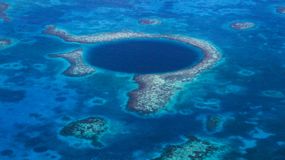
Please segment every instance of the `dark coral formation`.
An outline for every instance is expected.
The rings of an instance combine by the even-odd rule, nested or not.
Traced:
[[[276,8],[276,12],[280,14],[285,14],[285,6],[279,6]]]
[[[1,156],[9,157],[13,156],[14,152],[13,150],[9,149],[4,149],[6,150],[2,150],[0,153]]]
[[[41,153],[49,151],[48,150],[48,148],[44,146],[39,146],[34,148],[33,147],[33,151],[37,153]]]
[[[143,18],[139,20],[139,24],[146,25],[157,25],[161,23],[160,20],[152,18]]]
[[[206,126],[207,131],[212,132],[213,132],[217,131],[222,122],[222,118],[218,115],[209,115],[208,117],[207,115]]]
[[[16,103],[24,99],[26,95],[26,92],[23,90],[13,90],[6,88],[0,88],[0,102]]]
[[[64,72],[65,75],[74,77],[78,77],[87,75],[92,73],[96,70],[83,62],[82,51],[82,49],[77,49],[70,52],[62,54],[50,54],[49,57],[54,58],[62,58],[66,60],[70,63],[70,67],[66,70]]]
[[[1,3],[0,1],[0,19],[1,19],[5,22],[9,22],[10,20],[10,19],[5,12],[6,12],[6,11],[9,7],[9,5],[5,3]]]
[[[100,136],[105,133],[108,129],[108,124],[106,120],[100,117],[89,117],[84,119],[83,119],[72,122],[65,126],[60,132],[61,135],[64,136],[72,136],[81,139],[91,140],[93,145],[97,145],[99,141]]]
[[[91,43],[106,42],[117,40],[129,39],[138,38],[147,38],[164,39],[174,41],[188,45],[196,47],[202,50],[203,55],[203,59],[199,63],[194,66],[173,72],[166,73],[160,74],[147,74],[135,75],[134,80],[139,84],[139,88],[134,90],[129,93],[128,109],[137,112],[146,114],[147,113],[154,113],[166,107],[172,96],[176,91],[180,90],[184,82],[188,82],[192,80],[203,71],[207,70],[216,64],[220,59],[221,55],[216,47],[210,43],[199,39],[177,35],[151,34],[142,33],[134,32],[124,32],[108,33],[93,35],[86,35],[80,36],[72,35],[68,33],[63,30],[58,29],[54,26],[48,26],[44,31],[45,34],[53,35],[58,37],[68,42],[86,43],[89,44]],[[66,75],[72,76],[75,75],[80,76],[88,74],[93,72],[89,66],[85,65],[82,60],[81,51],[72,51],[74,52],[63,54],[57,54],[52,56],[57,57],[61,57],[67,59],[71,64],[70,68],[65,71]],[[73,72],[78,70],[82,72],[77,73]]]
[[[266,90],[262,91],[261,95],[266,97],[273,98],[284,98],[285,96],[285,94],[283,92],[276,90]]]
[[[195,137],[190,137],[187,142],[181,144],[173,145],[169,145],[165,147],[160,157],[153,159],[154,160],[207,160],[205,159],[217,160],[221,159],[221,158],[226,151],[226,148],[224,144],[219,143],[212,141],[199,139]]]
[[[12,43],[13,42],[9,39],[0,39],[0,49],[3,48],[10,46]]]
[[[255,27],[255,23],[251,22],[235,22],[231,24],[231,26],[233,29],[240,30],[245,30],[250,29],[254,27]]]

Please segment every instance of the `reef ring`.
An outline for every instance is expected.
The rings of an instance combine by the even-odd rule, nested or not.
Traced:
[[[129,110],[144,114],[155,113],[166,107],[172,96],[175,92],[181,89],[181,85],[185,82],[189,82],[190,81],[202,72],[207,70],[212,67],[221,59],[221,55],[218,49],[212,44],[210,42],[195,38],[178,35],[156,34],[152,34],[133,32],[124,32],[108,33],[92,35],[84,35],[82,36],[72,35],[63,30],[58,29],[54,26],[48,26],[44,31],[45,34],[56,36],[68,42],[75,42],[85,44],[93,44],[101,42],[108,42],[116,40],[139,38],[162,39],[170,40],[183,43],[201,49],[203,56],[202,60],[194,66],[173,72],[171,72],[160,74],[140,74],[134,76],[134,80],[139,86],[138,88],[130,92],[127,107]],[[69,76],[74,76],[73,73],[81,73],[76,76],[83,76],[95,72],[92,67],[85,64],[82,60],[82,50],[75,50],[77,54],[71,53],[60,56],[62,54],[55,54],[59,56],[52,55],[55,57],[59,57],[64,58],[70,62],[71,66],[66,74]],[[73,55],[75,56],[68,56]]]

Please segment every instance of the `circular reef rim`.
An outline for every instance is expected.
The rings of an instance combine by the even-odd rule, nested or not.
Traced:
[[[197,47],[201,49],[204,56],[201,62],[189,68],[169,73],[157,74],[142,74],[134,75],[133,80],[139,85],[128,93],[128,100],[126,106],[127,110],[130,111],[145,115],[159,112],[164,110],[171,103],[169,103],[177,92],[183,88],[184,83],[190,82],[203,72],[204,72],[212,68],[221,60],[222,56],[221,50],[209,41],[198,38],[175,34],[159,34],[136,32],[110,32],[98,34],[80,35],[75,35],[49,24],[43,32],[43,33],[61,38],[66,42],[85,44],[99,44],[103,42],[108,42],[118,40],[138,38],[154,38],[165,39],[184,43],[188,45]],[[69,67],[64,72],[65,76],[76,77],[88,76],[96,72],[96,69],[85,63],[83,59],[83,48],[76,48],[78,49],[63,53],[49,54],[49,57],[54,58],[62,58],[70,63]]]

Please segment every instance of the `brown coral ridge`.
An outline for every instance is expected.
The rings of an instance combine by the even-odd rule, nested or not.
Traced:
[[[101,135],[105,133],[108,129],[108,125],[107,121],[100,117],[90,117],[83,119],[72,122],[66,125],[60,132],[61,135],[64,136],[72,136],[76,138],[82,139],[91,140],[92,144],[96,146],[96,145],[100,144],[99,139]]]
[[[63,30],[58,29],[54,26],[47,26],[43,33],[56,36],[68,42],[87,43],[109,42],[110,41],[127,39],[140,38],[146,38],[165,39],[174,41],[199,48],[202,52],[203,58],[199,63],[192,67],[180,70],[173,72],[161,74],[148,74],[136,75],[134,78],[135,81],[140,87],[134,90],[129,93],[129,98],[127,106],[129,110],[144,114],[155,113],[162,109],[166,107],[172,96],[176,91],[180,90],[184,82],[188,82],[194,79],[198,75],[202,72],[207,70],[215,65],[220,59],[221,55],[216,47],[210,43],[206,41],[195,38],[177,35],[153,34],[142,33],[134,32],[122,32],[108,33],[93,35],[86,35],[80,36],[72,35],[68,33]],[[70,68],[67,75],[72,75],[70,70],[76,68],[76,64],[80,64],[83,65],[83,61],[78,59],[79,63],[75,63],[76,59],[80,57],[72,56],[76,58],[69,58],[69,62],[73,62],[71,69]],[[84,72],[83,76],[89,73],[88,72]],[[79,76],[81,74],[76,74]]]
[[[61,29],[59,29],[52,25],[48,25],[43,32],[45,34],[52,35],[62,39],[67,42],[73,42],[85,44],[92,44],[100,42],[105,42],[123,39],[134,38],[152,38],[153,36],[154,35],[141,33],[133,32],[121,32],[107,33],[92,35],[84,35],[82,36],[72,35]]]
[[[6,3],[1,3],[0,1],[0,19],[1,19],[5,22],[9,22],[10,20],[10,19],[5,12],[6,12],[6,11],[9,7],[10,6]]]
[[[67,34],[68,33],[62,30],[58,30],[55,26],[51,25],[48,25],[43,32],[45,34],[53,35],[65,40],[65,41],[69,42],[73,42],[74,41],[72,38],[68,38],[71,37]]]
[[[149,114],[158,112],[160,109],[164,108],[167,103],[168,102],[169,102],[171,97],[180,87],[176,84],[164,79],[159,76],[153,75],[138,75],[134,77],[135,82],[140,86],[138,88],[128,93],[129,98],[128,103],[127,105],[129,110],[137,112],[143,114]]]
[[[70,52],[62,54],[49,54],[49,57],[54,58],[62,58],[66,60],[70,63],[70,65],[64,72],[65,75],[68,76],[75,77],[79,77],[91,74],[91,73],[95,72],[95,69],[84,63],[82,55],[83,54],[83,50],[81,49],[77,49]]]

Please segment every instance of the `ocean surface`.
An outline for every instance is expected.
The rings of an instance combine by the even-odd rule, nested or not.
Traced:
[[[185,142],[185,137],[193,136],[222,143],[229,149],[222,157],[215,159],[238,160],[285,160],[285,128],[284,124],[285,108],[285,15],[277,12],[276,7],[285,5],[283,0],[194,0],[163,0],[159,1],[147,0],[20,0],[1,0],[10,5],[5,13],[11,18],[9,22],[0,21],[0,39],[4,38],[11,39],[14,44],[0,49],[0,159],[7,160],[128,160],[146,160],[159,157],[166,146]],[[140,40],[116,42],[112,45],[121,56],[113,55],[108,43],[99,46],[92,44],[85,44],[66,42],[58,38],[41,33],[47,25],[54,25],[73,34],[82,35],[128,31],[162,34],[173,34],[199,38],[214,44],[222,54],[222,59],[212,68],[200,74],[192,81],[186,84],[180,92],[176,92],[168,107],[162,111],[149,116],[135,113],[127,109],[128,93],[138,87],[133,78],[134,74],[171,71],[193,65],[199,58],[199,50],[166,42]],[[63,137],[59,131],[70,122],[90,117],[103,117],[110,123],[109,131],[100,138],[102,147],[93,146],[89,141],[74,137]],[[70,65],[65,60],[48,58],[48,54],[67,52],[79,48],[85,48],[85,61],[99,67],[94,74],[81,77],[69,77],[61,73]],[[255,22],[254,28],[244,30],[233,29],[230,24],[240,22]],[[207,127],[208,117],[218,117],[220,123],[212,129]],[[156,46],[160,51],[153,59],[141,52],[152,53]],[[142,23],[141,19],[154,19],[160,22],[155,24]],[[172,59],[171,53],[180,54]],[[154,45],[146,48],[142,45]],[[135,57],[127,58],[137,53]],[[109,61],[108,56],[114,57]]]

